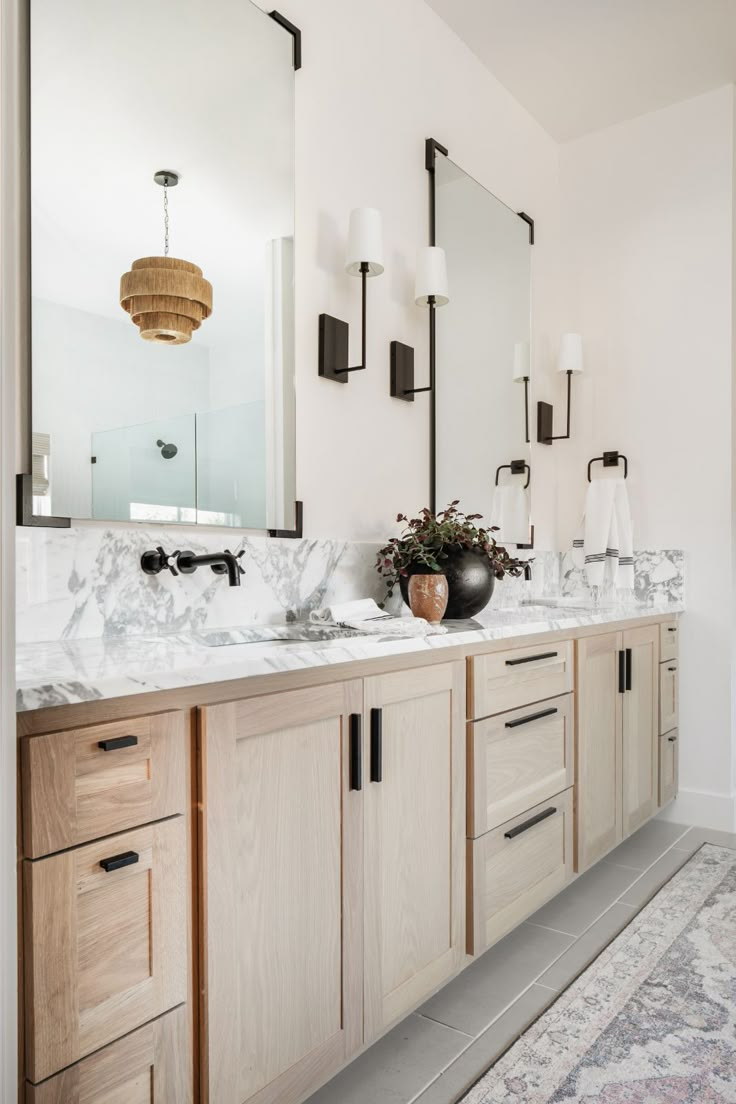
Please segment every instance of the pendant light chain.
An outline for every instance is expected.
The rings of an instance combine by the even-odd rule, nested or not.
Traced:
[[[163,200],[164,214],[164,227],[165,231],[164,242],[164,255],[168,257],[169,249],[169,218],[168,195],[168,183],[164,182],[163,188],[164,194]]]

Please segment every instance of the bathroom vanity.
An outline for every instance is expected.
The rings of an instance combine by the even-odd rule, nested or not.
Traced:
[[[492,611],[478,628],[417,641],[356,640],[292,646],[242,645],[220,649],[198,676],[167,670],[168,689],[156,688],[155,664],[121,695],[106,696],[107,686],[39,675],[39,696],[52,704],[19,712],[24,1049],[22,1098],[30,1104],[206,1101],[210,1104],[297,1104],[370,1043],[637,828],[677,793],[678,605],[586,612]]]

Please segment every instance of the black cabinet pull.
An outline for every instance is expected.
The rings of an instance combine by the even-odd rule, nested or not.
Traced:
[[[623,694],[626,689],[626,677],[625,670],[626,666],[625,659],[625,654],[623,650],[619,650],[618,655],[618,663],[619,693]]]
[[[107,872],[112,872],[139,862],[139,854],[134,851],[129,851],[101,860],[99,865]]]
[[[553,715],[559,710],[555,707],[543,710],[527,716],[510,721],[505,723],[505,727],[512,729],[516,727],[521,726],[539,719]]]
[[[625,649],[626,665],[625,685],[626,691],[630,691],[632,688],[632,649],[630,648]]]
[[[382,708],[371,708],[370,729],[371,740],[370,751],[370,778],[371,782],[381,783],[382,779]]]
[[[505,661],[507,666],[514,666],[527,663],[544,660],[545,659],[557,657],[559,652],[553,651]]]
[[[673,633],[677,631],[677,628],[675,627],[668,627],[667,631],[671,633]]]
[[[505,838],[512,839],[525,832],[534,826],[556,813],[557,811],[556,807],[550,807],[504,833]]]
[[[138,737],[134,735],[127,735],[119,737],[101,740],[98,743],[98,747],[105,752],[122,749],[128,747],[137,746],[138,742]]]
[[[673,673],[677,672],[677,667],[675,666],[670,666],[666,669],[670,672],[674,672]]]
[[[350,717],[349,727],[350,749],[350,789],[360,791],[362,787],[362,734],[361,715],[353,713]]]
[[[673,743],[677,741],[677,737],[675,736],[670,736],[672,737],[668,737],[668,742],[673,742]]]

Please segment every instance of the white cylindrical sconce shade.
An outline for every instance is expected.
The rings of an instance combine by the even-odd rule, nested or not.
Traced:
[[[420,306],[429,306],[429,296],[434,297],[436,307],[449,303],[446,255],[443,248],[435,246],[420,248],[417,254],[415,288],[415,303]]]
[[[582,373],[584,368],[583,359],[583,348],[581,335],[576,333],[567,333],[562,335],[558,363],[558,372]]]
[[[515,343],[514,348],[513,373],[513,379],[520,382],[530,378],[530,342],[525,340]]]
[[[383,239],[381,213],[375,208],[358,208],[352,210],[350,214],[346,262],[345,267],[348,274],[356,276],[361,275],[361,264],[367,263],[368,267],[367,275],[373,277],[382,274],[384,270],[383,257]]]

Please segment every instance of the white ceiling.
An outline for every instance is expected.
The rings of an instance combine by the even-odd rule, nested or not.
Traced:
[[[426,0],[429,4],[481,59],[494,75],[555,139],[565,141],[705,92],[736,80],[736,0]]]

